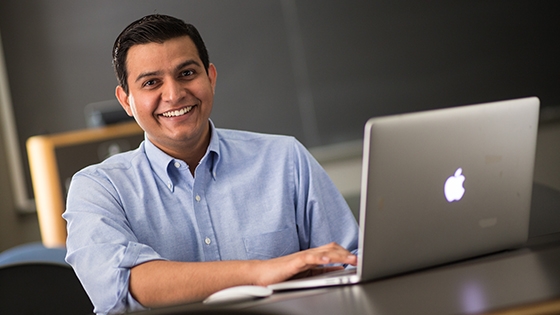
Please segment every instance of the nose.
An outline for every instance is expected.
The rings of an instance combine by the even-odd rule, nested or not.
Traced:
[[[175,80],[168,80],[164,83],[162,91],[162,99],[167,102],[174,103],[178,102],[184,98],[186,94],[185,90],[180,83]]]

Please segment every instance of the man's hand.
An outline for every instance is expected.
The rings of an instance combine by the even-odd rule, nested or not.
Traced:
[[[320,269],[316,268],[328,264],[344,264],[357,265],[357,257],[336,243],[331,243],[319,247],[306,250],[285,256],[269,260],[262,261],[257,270],[259,277],[256,284],[265,286],[271,284],[283,281],[302,274],[310,270],[312,274],[340,269],[342,267],[331,267]]]

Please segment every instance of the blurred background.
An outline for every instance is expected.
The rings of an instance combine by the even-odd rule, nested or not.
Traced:
[[[111,63],[111,49],[115,39],[125,26],[144,15],[157,13],[173,15],[195,25],[206,42],[211,60],[218,68],[218,82],[212,118],[218,127],[293,135],[312,151],[338,183],[348,177],[354,178],[351,183],[338,187],[355,201],[363,125],[369,117],[537,95],[542,103],[541,124],[557,121],[560,108],[560,41],[560,2],[517,0],[489,1],[378,1],[295,0],[177,1],[106,0],[86,1],[61,0],[1,0],[0,5],[0,31],[4,56],[6,80],[4,84],[11,98],[0,105],[9,106],[12,116],[4,114],[1,124],[12,123],[16,138],[14,147],[5,140],[0,147],[0,249],[39,238],[33,211],[18,211],[9,174],[14,167],[6,156],[13,150],[18,150],[28,198],[32,198],[24,143],[30,136],[56,133],[87,128],[91,125],[91,107],[113,102],[116,82]],[[341,158],[345,161],[330,169],[329,162]],[[5,128],[0,131],[6,139]]]

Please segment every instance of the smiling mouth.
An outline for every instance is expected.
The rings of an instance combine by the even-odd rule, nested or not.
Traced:
[[[167,117],[176,117],[181,116],[186,114],[192,110],[194,106],[189,106],[176,110],[168,111],[161,114],[162,116]]]

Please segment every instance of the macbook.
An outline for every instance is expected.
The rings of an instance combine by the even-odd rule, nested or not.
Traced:
[[[521,246],[527,241],[540,99],[532,97],[527,98],[372,118],[365,124],[359,225],[360,226],[358,264],[356,269],[341,271],[342,275],[330,273],[315,277],[287,281],[268,286],[274,290],[281,290],[355,283],[377,279]]]

